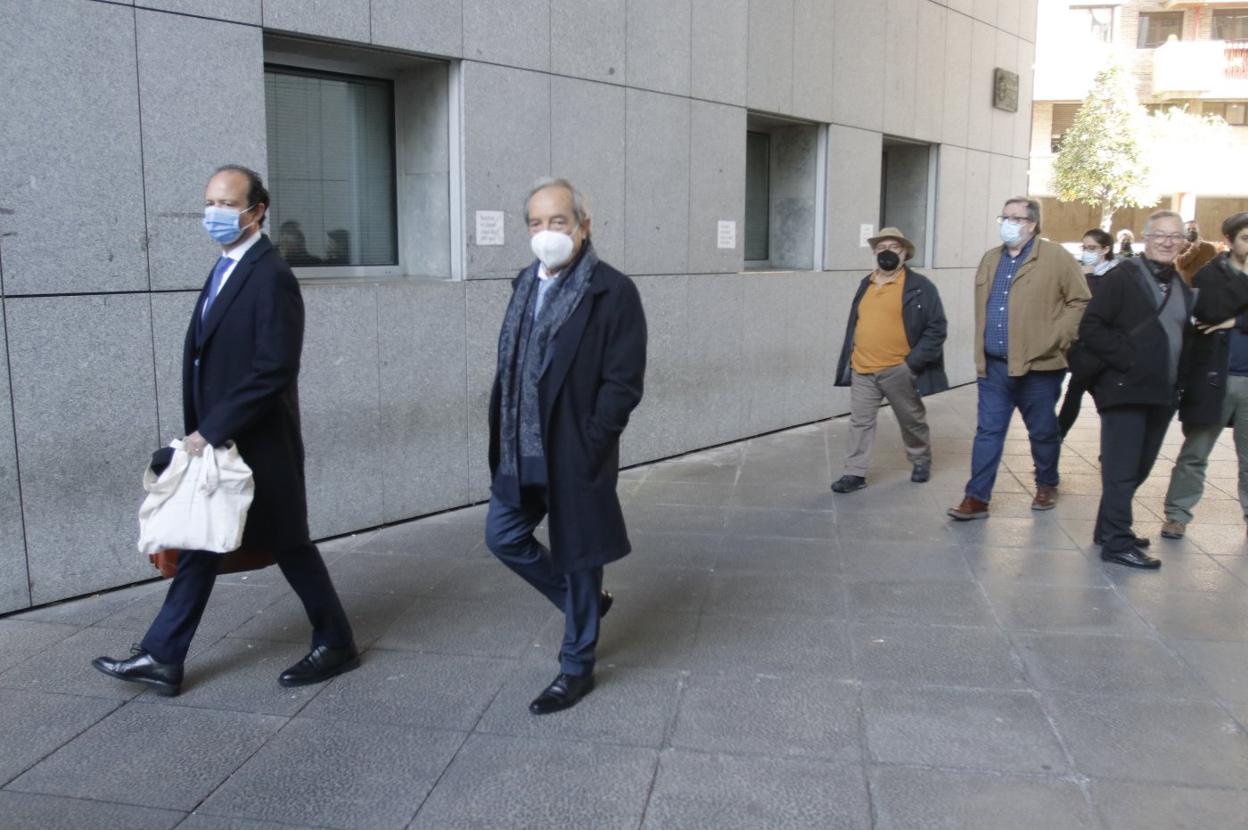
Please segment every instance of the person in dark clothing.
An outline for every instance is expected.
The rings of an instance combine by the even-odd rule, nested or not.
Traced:
[[[1238,461],[1238,493],[1243,513],[1248,523],[1248,273],[1248,213],[1238,213],[1225,220],[1221,229],[1231,248],[1195,273],[1192,285],[1198,292],[1194,315],[1200,336],[1194,337],[1179,414],[1185,439],[1171,476],[1165,500],[1165,520],[1160,535],[1176,540],[1183,537],[1202,494],[1209,455],[1226,426],[1232,427]]]
[[[1119,251],[1118,255],[1120,259],[1129,259],[1135,256],[1133,245],[1134,241],[1134,234],[1128,229],[1123,229],[1118,232],[1117,237],[1119,244]]]
[[[1178,275],[1174,262],[1185,241],[1182,216],[1172,211],[1156,211],[1146,223],[1144,256],[1123,263],[1108,272],[1089,304],[1078,331],[1087,351],[1107,367],[1093,381],[1093,395],[1102,421],[1101,440],[1102,494],[1092,541],[1102,546],[1101,559],[1137,568],[1157,569],[1162,563],[1144,552],[1150,541],[1133,534],[1132,504],[1137,488],[1149,476],[1174,412],[1192,327],[1189,321],[1194,303],[1193,291]]]
[[[1116,263],[1113,252],[1113,238],[1106,232],[1098,228],[1087,230],[1082,239],[1081,268],[1090,290],[1094,295],[1103,277]],[[1089,391],[1085,383],[1078,381],[1072,376],[1069,381],[1058,415],[1058,425],[1063,440],[1079,416],[1084,393]]]

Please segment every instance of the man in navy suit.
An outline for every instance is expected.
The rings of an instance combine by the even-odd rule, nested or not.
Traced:
[[[255,490],[244,533],[244,548],[272,551],[283,574],[304,605],[313,628],[312,651],[278,677],[283,687],[318,683],[359,665],[351,628],[322,559],[309,534],[297,384],[303,338],[304,312],[300,289],[291,270],[261,229],[271,199],[259,175],[248,168],[229,164],[215,171],[206,188],[204,228],[223,250],[196,304],[186,337],[183,358],[183,404],[187,451],[196,456],[233,440],[254,474]],[[210,595],[221,563],[221,554],[184,549],[163,606],[143,640],[128,659],[97,658],[92,665],[112,677],[148,685],[167,697],[180,693],[185,657]]]

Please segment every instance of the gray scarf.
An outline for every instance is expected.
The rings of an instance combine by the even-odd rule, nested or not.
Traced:
[[[538,266],[536,262],[522,272],[506,313],[500,334],[497,369],[501,390],[499,476],[519,477],[519,457],[540,458],[544,456],[541,419],[537,396],[538,382],[549,361],[551,344],[556,334],[580,303],[586,293],[592,273],[599,261],[588,238],[584,243],[579,259],[559,276],[546,292],[540,312],[535,318],[533,313],[537,300]]]

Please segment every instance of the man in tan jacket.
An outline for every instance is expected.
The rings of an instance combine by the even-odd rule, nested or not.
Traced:
[[[947,512],[954,520],[986,519],[1009,424],[1015,409],[1020,411],[1028,431],[1035,468],[1035,492],[1032,510],[1050,510],[1056,505],[1061,437],[1055,411],[1067,365],[1064,353],[1075,337],[1090,292],[1076,260],[1060,245],[1040,238],[1040,203],[1027,197],[1013,197],[1007,201],[998,219],[1003,245],[985,252],[975,278],[976,356],[978,399],[977,431],[972,450],[971,473],[962,503]]]

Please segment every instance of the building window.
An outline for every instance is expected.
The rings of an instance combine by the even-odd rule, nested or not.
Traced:
[[[1073,125],[1081,104],[1055,103],[1052,108],[1052,116],[1050,140],[1050,149],[1053,154],[1060,151],[1062,140],[1065,134]]]
[[[930,264],[930,241],[933,237],[935,181],[937,167],[936,148],[932,145],[887,137],[883,139],[881,171],[881,188],[880,227],[897,227],[914,243],[916,251],[911,264],[917,266]]]
[[[1095,43],[1112,43],[1113,39],[1115,6],[1072,6],[1069,10],[1072,20],[1071,32],[1077,36],[1083,36]]]
[[[461,124],[458,65],[386,51],[272,34],[264,35],[268,171],[272,200],[269,232],[300,278],[462,277],[463,249],[452,242],[462,238],[462,181],[450,173],[456,166]]]
[[[1176,39],[1182,40],[1183,12],[1153,12],[1140,14],[1137,39],[1137,48],[1155,48],[1165,44],[1172,35]]]
[[[1248,40],[1248,8],[1213,10],[1213,39],[1217,40],[1232,41]]]
[[[817,125],[752,113],[747,116],[746,154],[745,257],[747,268],[762,269],[806,270],[822,268],[821,237],[823,201],[816,183],[820,180],[822,165],[819,149],[825,138]]]
[[[744,258],[747,262],[762,263],[767,262],[769,249],[770,191],[769,171],[770,165],[770,134],[750,130],[747,134],[746,153],[746,195]]]
[[[267,137],[272,208],[270,221],[281,253],[292,267],[321,266],[398,266],[395,178],[394,88],[389,80],[324,73],[271,65],[265,71]]]
[[[1202,107],[1202,114],[1220,117],[1230,125],[1235,126],[1243,126],[1248,125],[1248,105],[1243,102],[1205,102]]]

